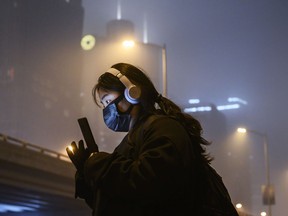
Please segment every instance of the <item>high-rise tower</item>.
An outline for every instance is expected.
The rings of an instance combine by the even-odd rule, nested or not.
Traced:
[[[79,92],[81,71],[82,65],[81,48],[79,42],[82,36],[83,16],[83,9],[81,4],[81,0],[51,0],[47,1],[29,0],[2,0],[0,8],[0,84],[0,129],[3,133],[20,138],[39,145],[43,145],[50,149],[52,145],[58,146],[71,139],[75,117],[81,110]]]

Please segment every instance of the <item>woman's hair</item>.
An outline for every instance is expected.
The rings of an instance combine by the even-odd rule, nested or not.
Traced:
[[[195,146],[197,151],[201,153],[202,157],[201,159],[208,163],[210,163],[213,159],[206,151],[205,145],[206,146],[211,144],[208,141],[202,137],[203,130],[200,122],[190,115],[186,113],[182,112],[181,108],[172,101],[158,93],[153,83],[149,77],[139,68],[127,63],[117,63],[111,67],[118,70],[130,80],[136,86],[141,89],[141,95],[139,99],[139,103],[142,108],[142,112],[147,113],[161,114],[169,116],[174,118],[180,122],[186,128],[189,135],[193,142],[199,144]],[[97,93],[99,89],[103,89],[107,90],[121,92],[119,93],[124,94],[125,87],[122,83],[117,77],[110,73],[104,73],[99,77],[98,82],[92,90],[93,99],[98,106],[101,106],[97,100]],[[158,106],[156,109],[156,104]]]

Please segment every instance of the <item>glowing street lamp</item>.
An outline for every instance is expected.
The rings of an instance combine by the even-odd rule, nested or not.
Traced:
[[[271,203],[273,191],[270,185],[270,170],[268,152],[268,139],[266,133],[262,133],[254,130],[249,130],[245,128],[239,128],[238,127],[237,132],[241,133],[245,133],[250,132],[262,137],[263,139],[264,151],[264,155],[266,171],[266,186],[264,189],[264,196],[264,198],[266,194],[268,194],[268,212],[269,212],[268,216],[272,216]],[[265,193],[265,192],[269,192],[267,193]]]
[[[238,127],[237,132],[242,133],[246,133],[248,131],[244,128],[239,128]]]
[[[122,43],[122,45],[126,48],[131,48],[135,46],[135,42],[132,40],[124,40]]]
[[[241,209],[242,208],[242,204],[241,203],[237,203],[236,206],[237,209]]]
[[[260,215],[263,216],[267,216],[266,212],[261,212]]]

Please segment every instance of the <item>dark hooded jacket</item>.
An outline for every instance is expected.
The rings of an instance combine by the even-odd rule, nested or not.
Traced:
[[[140,119],[124,138],[112,154],[103,152],[96,153],[90,156],[85,164],[83,173],[76,172],[76,196],[85,199],[86,203],[91,207],[93,216],[113,216],[117,215],[134,216],[176,216],[180,215],[211,216],[234,216],[238,215],[231,202],[228,192],[223,183],[221,178],[212,167],[208,164],[198,160],[197,153],[189,136],[186,130],[179,122],[172,118],[164,116],[152,116]]]

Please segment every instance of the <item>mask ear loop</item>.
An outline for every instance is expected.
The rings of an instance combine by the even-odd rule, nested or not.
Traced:
[[[110,103],[114,103],[118,112],[122,114],[129,114],[131,111],[133,107],[133,104],[130,104],[127,110],[123,112],[119,110],[118,105],[121,100],[125,98],[126,99],[122,93],[119,97],[118,97],[113,101]]]

